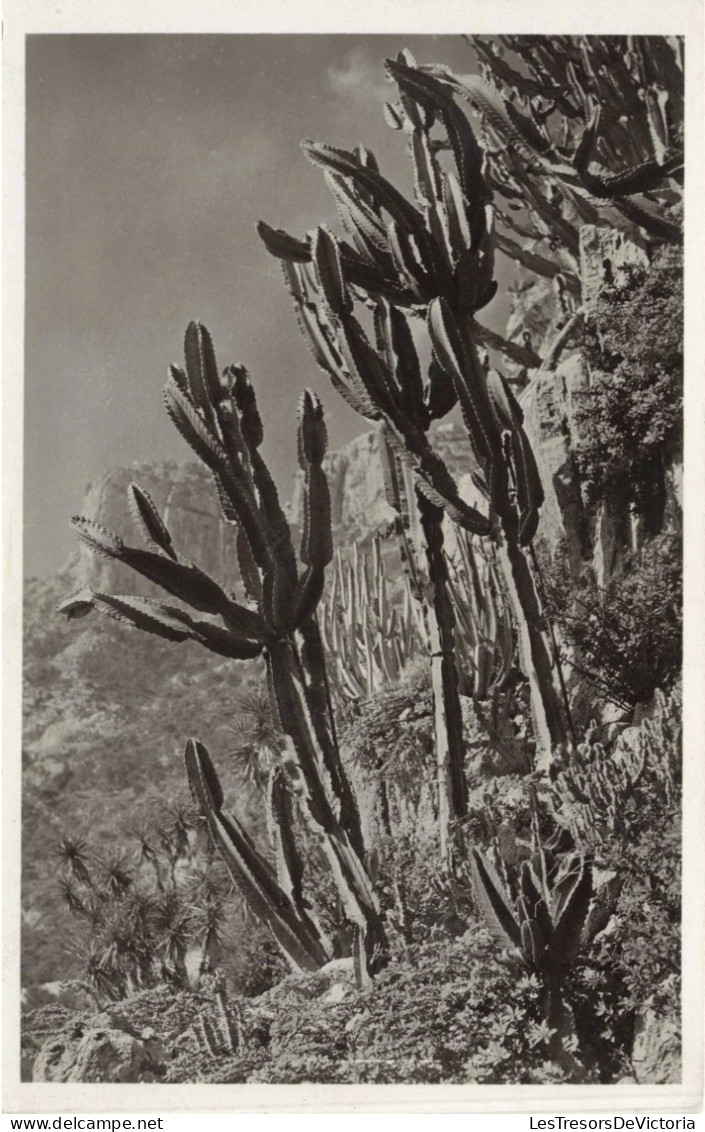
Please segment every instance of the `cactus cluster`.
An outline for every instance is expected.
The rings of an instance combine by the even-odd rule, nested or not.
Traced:
[[[319,607],[318,621],[325,648],[330,682],[334,698],[340,706],[365,700],[384,687],[396,684],[413,661],[429,653],[430,647],[423,582],[423,568],[418,545],[406,539],[403,561],[408,564],[400,599],[390,593],[382,556],[383,539],[378,531],[367,549],[356,542],[347,556],[339,548],[334,555],[331,584]],[[515,643],[512,621],[495,560],[468,532],[454,529],[446,531],[444,552],[448,574],[447,584],[455,616],[454,633],[460,692],[477,700],[486,700],[494,690],[503,688],[513,670]]]
[[[194,321],[185,334],[185,368],[171,367],[164,398],[172,422],[213,476],[224,520],[236,529],[237,575],[244,598],[182,556],[152,500],[136,483],[129,486],[130,507],[145,548],[80,516],[72,524],[90,550],[126,565],[174,600],[78,590],[59,606],[70,619],[97,612],[174,642],[190,640],[229,660],[263,660],[279,734],[268,753],[267,808],[270,848],[262,852],[231,809],[207,748],[195,737],[186,744],[185,765],[192,798],[233,881],[295,970],[316,970],[336,954],[309,897],[304,842],[315,843],[328,867],[362,985],[387,963],[389,948],[377,853],[365,844],[358,804],[341,759],[333,699],[355,702],[396,681],[413,657],[426,653],[431,672],[441,861],[455,876],[469,804],[461,691],[494,708],[518,665],[529,686],[535,768],[552,770],[547,790],[559,827],[590,848],[603,829],[619,832],[627,801],[648,774],[672,802],[677,798],[677,764],[653,757],[659,746],[675,747],[671,701],[662,701],[634,744],[611,757],[590,737],[570,753],[567,697],[536,583],[533,548],[545,495],[519,403],[504,375],[490,365],[488,347],[527,367],[552,365],[576,324],[579,224],[619,220],[656,239],[678,240],[679,225],[661,214],[676,199],[682,156],[679,46],[674,42],[504,39],[498,48],[474,41],[485,75],[455,76],[442,67],[419,67],[407,51],[385,65],[400,97],[384,109],[388,123],[406,138],[414,176],[414,200],[409,200],[382,175],[373,153],[305,142],[305,154],[326,176],[345,235],[320,226],[301,239],[260,222],[259,235],[281,265],[298,321],[316,362],[346,401],[381,432],[384,484],[406,579],[401,605],[389,601],[378,535],[366,559],[357,545],[348,559],[333,551],[329,489],[323,466],[328,439],[320,400],[309,390],[300,399],[297,444],[305,491],[299,552],[262,451],[263,428],[250,376],[240,364],[219,370],[208,330]],[[561,856],[541,844],[535,829],[533,851],[514,870],[473,849],[470,864],[476,906],[504,952],[541,981],[550,1055],[577,1080],[583,1075],[565,983],[581,951],[604,926],[614,892],[601,890],[592,863],[577,853]],[[496,294],[495,250],[554,280],[567,319],[547,358],[490,332],[477,318]],[[470,441],[473,494],[462,490],[431,441],[431,425],[458,406]],[[243,1033],[219,997],[216,1024],[203,1017],[195,1039],[210,1056],[240,1052]],[[406,941],[412,937],[400,888],[393,880],[391,925]],[[481,144],[461,103],[469,103],[482,122]],[[619,93],[625,114],[614,121],[604,111]],[[504,768],[527,771],[527,763],[507,750]],[[385,784],[385,833],[394,839]],[[517,70],[506,54],[522,52],[526,65]],[[431,348],[427,365],[418,338],[425,332]],[[386,752],[375,752],[375,765],[383,771]],[[325,598],[326,569],[334,576]]]
[[[59,608],[71,618],[95,610],[176,642],[191,639],[232,660],[265,657],[271,698],[284,736],[286,756],[273,771],[272,795],[281,851],[279,876],[255,848],[247,833],[225,808],[221,786],[206,748],[194,738],[185,749],[190,788],[235,881],[294,966],[313,970],[329,958],[326,945],[310,914],[301,889],[302,865],[287,827],[297,812],[321,844],[336,882],[345,913],[355,927],[361,970],[367,976],[385,962],[386,942],[378,901],[365,865],[366,856],[357,806],[340,759],[320,634],[314,615],[324,589],[325,569],[333,557],[328,483],[322,465],[328,441],[320,402],[309,390],[301,397],[297,450],[304,477],[304,517],[299,564],[274,482],[259,450],[264,436],[255,393],[245,368],[236,365],[219,372],[210,335],[200,323],[191,323],[185,337],[186,370],[172,366],[165,390],[166,410],[179,431],[212,472],[225,521],[236,525],[239,574],[250,604],[244,605],[196,566],[182,559],[152,501],[136,484],[130,487],[132,511],[150,550],[131,548],[117,535],[81,517],[73,521],[78,535],[92,550],[127,565],[209,620],[197,619],[185,609],[151,599],[107,595],[84,590],[67,598]]]
[[[467,798],[455,638],[456,621],[443,548],[443,515],[467,532],[493,539],[518,631],[521,667],[530,684],[536,743],[541,758],[550,759],[551,749],[567,742],[567,726],[533,575],[524,551],[536,533],[544,491],[516,398],[501,373],[486,368],[479,351],[486,337],[475,316],[495,295],[492,193],[483,173],[484,154],[450,84],[417,67],[407,51],[385,65],[400,91],[400,108],[387,113],[406,135],[414,173],[415,201],[409,201],[382,176],[374,156],[364,148],[351,153],[318,143],[304,142],[305,153],[324,173],[335,198],[347,238],[339,239],[322,226],[302,240],[260,222],[258,230],[270,253],[280,258],[301,328],[318,363],[344,398],[383,432],[388,496],[403,529],[417,510],[425,545],[425,586],[434,690],[443,844],[450,850],[450,826],[466,814]],[[475,485],[487,504],[482,511],[462,498],[452,475],[429,441],[430,424],[459,404],[472,446]],[[424,375],[409,319],[424,317],[433,357]],[[355,302],[364,303],[373,310],[374,341],[367,336]],[[445,149],[452,154],[454,170],[445,170],[439,157]],[[410,562],[406,532],[402,531],[404,559]],[[431,136],[438,126],[444,137]]]
[[[356,542],[346,557],[339,548],[334,555],[331,585],[319,608],[318,621],[325,648],[332,691],[339,706],[363,700],[382,688],[398,681],[409,664],[423,653],[423,642],[413,600],[407,588],[400,603],[392,601],[382,559],[382,539],[378,532],[373,538],[368,552]]]
[[[664,208],[680,202],[683,173],[683,118],[684,114],[683,41],[677,37],[615,36],[540,37],[507,35],[490,39],[482,36],[467,37],[479,63],[479,74],[455,75],[442,68],[428,68],[474,108],[482,121],[487,143],[487,179],[497,195],[498,249],[535,272],[553,279],[557,289],[572,296],[579,293],[576,258],[580,242],[580,224],[611,224],[655,240],[680,241],[681,224],[664,215]]]
[[[581,1079],[583,1070],[574,1053],[577,1045],[573,1012],[565,996],[565,981],[581,951],[607,923],[617,890],[611,880],[596,893],[592,865],[581,855],[560,855],[542,846],[521,863],[514,881],[512,895],[488,856],[475,849],[472,853],[471,872],[475,901],[489,931],[509,962],[515,962],[539,978],[543,988],[543,1011],[550,1035],[548,1044],[550,1055],[575,1079]]]
[[[505,687],[514,670],[516,643],[512,619],[492,545],[477,538],[458,528],[446,527],[444,552],[448,571],[448,586],[455,617],[454,633],[461,693],[472,698],[475,702],[487,700]],[[406,589],[411,598],[413,589],[407,580]],[[424,629],[424,636],[428,648],[428,635]],[[424,618],[419,618],[420,625],[424,625]]]

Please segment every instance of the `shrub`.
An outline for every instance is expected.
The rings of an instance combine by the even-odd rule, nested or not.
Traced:
[[[86,989],[99,1005],[123,1000],[136,991],[169,983],[176,987],[198,986],[211,970],[220,969],[231,987],[244,995],[259,995],[284,974],[284,967],[266,932],[256,923],[247,923],[241,901],[232,902],[231,883],[225,867],[204,842],[200,819],[188,806],[179,804],[163,810],[137,830],[129,831],[124,841],[128,850],[104,858],[84,842],[65,837],[56,851],[63,868],[58,884],[65,911],[81,926],[67,935],[65,948]]]
[[[679,439],[682,426],[683,380],[683,271],[681,247],[660,248],[648,269],[632,269],[625,286],[607,286],[600,297],[587,356],[597,376],[578,418],[581,440],[576,453],[579,470],[590,500],[618,499],[635,506],[644,516],[651,533],[660,529],[664,503],[663,462],[669,446]]]
[[[299,980],[276,988],[276,1012],[271,1034],[269,1062],[252,1080],[282,1083],[317,1081],[353,1083],[461,1083],[469,1081],[527,1083],[560,1078],[560,1074],[548,1062],[540,1018],[538,982],[526,974],[520,980],[502,963],[484,931],[475,924],[462,936],[451,940],[441,932],[390,964],[375,982],[374,993],[363,995],[352,991],[335,1004],[324,997],[302,998]]]
[[[669,687],[680,673],[682,665],[682,563],[680,539],[672,535],[663,535],[646,543],[639,553],[625,556],[621,572],[613,576],[604,588],[598,587],[592,571],[586,570],[577,590],[569,585],[559,565],[544,573],[550,612],[560,629],[566,644],[576,651],[567,657],[581,675],[611,702],[627,708],[649,700],[657,688]]]

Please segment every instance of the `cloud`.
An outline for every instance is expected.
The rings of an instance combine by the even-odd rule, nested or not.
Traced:
[[[350,50],[339,65],[328,66],[327,74],[330,85],[336,94],[347,97],[352,96],[369,98],[370,94],[382,101],[388,101],[391,93],[390,85],[384,79],[381,61],[372,61],[360,46]]]

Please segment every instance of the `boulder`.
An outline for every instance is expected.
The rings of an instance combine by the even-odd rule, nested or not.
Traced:
[[[68,1081],[119,1083],[131,1083],[154,1080],[157,1067],[149,1041],[142,1041],[121,1030],[93,1029],[87,1033],[78,1046],[75,1061],[67,1078]]]
[[[66,1082],[75,1063],[77,1047],[76,1042],[66,1035],[56,1037],[52,1036],[42,1046],[33,1063],[31,1078],[32,1082]]]
[[[99,1027],[92,1027],[80,1037],[60,1036],[47,1039],[33,1063],[32,1080],[36,1082],[74,1082],[131,1083],[157,1080],[161,1075],[165,1048],[155,1039],[153,1031],[137,1037],[123,1030]]]

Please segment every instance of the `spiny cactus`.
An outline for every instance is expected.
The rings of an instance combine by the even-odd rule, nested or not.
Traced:
[[[479,74],[453,75],[447,68],[429,67],[430,73],[471,104],[487,133],[488,181],[502,200],[499,249],[512,256],[511,232],[520,230],[536,243],[534,254],[544,245],[560,248],[571,287],[577,283],[576,263],[580,223],[606,224],[646,233],[650,239],[676,241],[681,239],[680,224],[664,215],[664,206],[679,201],[683,167],[683,82],[682,41],[674,37],[615,36],[539,37],[524,36],[466,37],[479,61]],[[550,274],[540,258],[525,264],[541,274]],[[528,208],[530,220],[517,213],[518,203]]]
[[[608,836],[624,837],[629,826],[631,809],[638,805],[638,799],[650,790],[655,790],[669,808],[676,809],[680,806],[682,706],[681,691],[676,689],[669,693],[656,692],[653,717],[643,720],[638,729],[620,738],[611,752],[594,739],[594,730],[565,760],[550,786],[547,796],[556,820],[581,844],[596,847]]]
[[[443,552],[442,512],[467,531],[495,539],[519,633],[522,668],[530,683],[537,744],[544,759],[567,739],[566,723],[543,629],[540,605],[532,575],[522,549],[534,536],[544,494],[517,403],[500,374],[487,375],[477,352],[482,332],[473,316],[495,295],[493,224],[490,191],[483,176],[483,153],[448,84],[416,67],[406,52],[386,66],[400,90],[401,110],[392,114],[406,129],[415,179],[415,204],[405,199],[381,174],[373,157],[366,149],[353,153],[306,141],[305,154],[324,171],[338,203],[343,224],[353,243],[339,240],[322,226],[302,241],[261,224],[258,229],[269,251],[283,260],[285,277],[301,327],[318,363],[347,402],[381,427],[390,457],[386,480],[399,495],[401,465],[410,468],[426,547],[431,643],[444,850],[450,845],[449,826],[465,814],[467,796],[463,767],[463,739],[454,643],[455,622]],[[448,412],[459,401],[476,460],[476,482],[489,501],[486,515],[463,499],[449,471],[427,439],[431,420]],[[424,376],[404,308],[425,318],[434,353]],[[442,170],[431,128],[441,124],[455,163],[454,172]],[[355,313],[355,299],[362,299],[374,310],[374,346]]]
[[[477,701],[483,701],[504,687],[513,669],[515,642],[511,617],[494,558],[482,552],[482,543],[457,528],[447,550],[450,590],[456,614],[456,639],[463,690]]]
[[[132,484],[132,513],[152,550],[128,547],[119,536],[81,517],[73,521],[78,534],[93,551],[124,563],[211,620],[196,619],[183,609],[151,599],[103,595],[86,589],[67,598],[59,608],[74,619],[95,610],[171,640],[195,640],[218,654],[237,660],[265,657],[270,693],[286,741],[298,811],[323,847],[348,917],[359,930],[361,969],[370,974],[385,962],[386,942],[377,898],[367,872],[358,808],[340,760],[319,630],[313,615],[324,590],[325,570],[333,555],[328,483],[322,466],[328,440],[320,401],[306,390],[299,406],[298,455],[304,478],[304,517],[299,566],[276,487],[260,452],[264,432],[253,387],[244,366],[231,366],[219,373],[210,335],[200,323],[190,323],[185,338],[186,370],[172,366],[165,390],[166,412],[194,451],[212,472],[225,521],[236,525],[239,573],[250,605],[244,605],[195,565],[181,559],[149,495]],[[310,967],[325,962],[326,954],[302,904],[296,905],[267,871],[243,830],[222,811],[222,796],[207,751],[194,740],[187,745],[186,760],[191,787],[236,880],[293,963]]]
[[[324,964],[329,957],[318,932],[302,906],[299,891],[282,887],[273,869],[256,849],[246,832],[232,814],[223,809],[224,800],[222,790],[207,750],[197,740],[188,740],[185,757],[187,774],[194,800],[205,817],[213,841],[222,856],[235,883],[243,894],[251,910],[268,927],[287,958],[296,969],[315,970]]]

